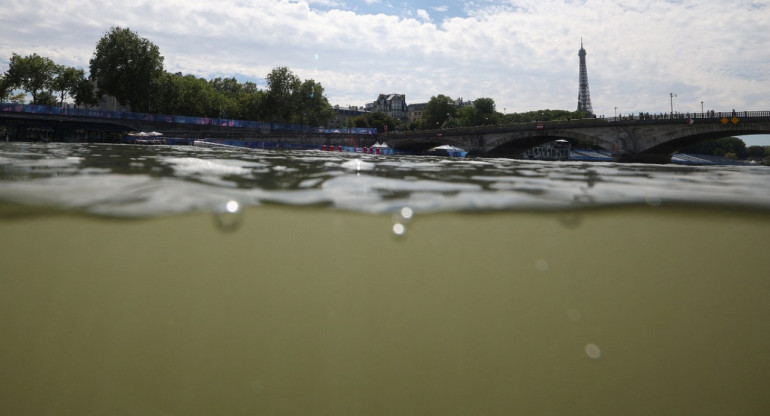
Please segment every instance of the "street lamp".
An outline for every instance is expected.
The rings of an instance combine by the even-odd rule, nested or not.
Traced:
[[[676,94],[672,92],[670,93],[671,111],[671,118],[673,118],[673,113],[674,115],[673,108],[673,98],[678,96]]]

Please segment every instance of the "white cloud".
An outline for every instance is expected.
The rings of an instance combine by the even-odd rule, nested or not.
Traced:
[[[5,0],[0,18],[0,71],[4,70],[12,53],[45,55],[62,64],[87,67],[96,42],[113,25],[128,27],[160,46],[168,70],[207,76],[236,75],[260,79],[276,66],[287,66],[303,78],[313,78],[323,84],[332,104],[363,104],[386,92],[406,93],[408,102],[424,101],[437,94],[468,98],[494,97],[499,110],[522,111],[545,108],[574,109],[577,101],[578,53],[582,36],[586,50],[592,102],[597,113],[611,115],[616,105],[620,112],[668,112],[670,91],[678,93],[674,108],[684,112],[700,110],[700,101],[713,110],[770,108],[770,41],[765,24],[770,20],[769,1],[734,1],[728,6],[714,0],[644,1],[622,4],[608,0],[557,0],[477,1],[466,5],[469,15],[434,23],[426,10],[438,10],[419,1],[410,4],[417,10],[413,17],[356,13],[334,0],[282,0],[184,1],[84,2],[72,0]]]

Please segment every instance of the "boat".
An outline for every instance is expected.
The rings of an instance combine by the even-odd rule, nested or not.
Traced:
[[[441,145],[427,150],[427,153],[431,155],[443,156],[456,157],[466,157],[468,152],[463,149],[454,146],[448,145]]]
[[[152,145],[157,144],[165,144],[165,140],[162,133],[153,131],[154,132],[136,132],[128,133],[124,138],[123,142],[130,144],[148,144]]]

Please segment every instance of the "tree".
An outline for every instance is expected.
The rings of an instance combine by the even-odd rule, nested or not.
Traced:
[[[56,65],[54,72],[54,77],[51,82],[51,90],[59,94],[59,105],[63,105],[66,95],[74,96],[80,81],[85,79],[85,72],[81,69]]]
[[[373,112],[360,115],[349,120],[349,127],[364,128],[375,128],[380,132],[385,132],[385,126],[388,126],[388,131],[395,131],[400,125],[400,121],[382,112]]]
[[[353,118],[349,120],[349,127],[364,128],[369,128],[371,127],[369,123],[369,121],[366,115],[360,115],[358,116]]]
[[[10,96],[9,100],[11,103],[18,104],[24,104],[26,97],[27,96],[23,93],[18,93],[18,94]]]
[[[538,110],[521,113],[510,113],[502,116],[502,124],[524,123],[538,121],[553,121],[560,120],[577,119],[589,117],[591,113],[577,111],[555,110],[546,109],[544,110]]]
[[[765,157],[766,155],[766,148],[761,146],[755,145],[747,147],[747,157],[755,159],[760,159]]]
[[[447,124],[469,127],[485,125],[497,124],[501,116],[502,115],[495,111],[495,104],[493,99],[489,98],[480,98],[474,101],[473,106],[467,106],[457,110],[456,119],[451,119]]]
[[[162,76],[156,81],[154,89],[155,93],[152,97],[152,107],[154,111],[160,114],[169,114],[180,115],[177,110],[180,108],[181,90],[181,81],[178,79],[182,76],[181,73],[175,74],[164,72]]]
[[[189,75],[183,76],[176,74],[166,74],[156,86],[157,94],[163,100],[156,100],[156,105],[165,113],[196,117],[205,117],[216,118],[221,116],[225,99],[224,95],[215,90],[211,84],[204,79]]]
[[[4,74],[0,74],[0,102],[3,102],[7,100],[10,96],[12,89],[10,83],[6,82],[6,78]]]
[[[58,103],[57,98],[51,90],[42,91],[38,94],[37,101],[37,105],[50,106],[56,106]]]
[[[324,95],[324,89],[322,85],[312,80],[306,80],[300,85],[299,89],[295,92],[296,96],[294,101],[297,106],[295,110],[298,117],[294,120],[299,124],[314,126],[320,126],[325,124],[335,116],[333,107],[329,104],[328,100]]]
[[[74,91],[71,92],[74,97],[76,106],[83,106],[88,107],[97,105],[100,101],[96,94],[92,83],[84,77],[79,79],[75,87]]]
[[[217,91],[231,98],[235,98],[240,95],[240,94],[245,87],[237,81],[234,77],[228,78],[221,78],[219,77],[209,81],[212,87]]]
[[[301,85],[301,80],[286,67],[279,67],[272,70],[267,76],[268,91],[267,92],[266,103],[267,107],[266,112],[270,120],[282,123],[291,123],[293,118],[293,113],[296,107],[295,103],[296,93],[299,89]]]
[[[163,59],[156,45],[127,28],[113,27],[98,42],[93,56],[90,62],[90,69],[91,77],[96,80],[98,88],[115,97],[121,104],[128,105],[134,111],[150,111],[151,95],[152,89],[163,75]]]
[[[268,86],[262,105],[262,114],[269,120],[282,123],[291,123],[321,126],[334,117],[334,111],[324,94],[324,90],[322,85],[313,80],[302,80],[286,67],[279,67],[272,70],[266,77]]]
[[[255,84],[251,83],[247,83],[245,89],[239,97],[238,96],[237,105],[238,117],[247,120],[255,120],[255,121],[268,119],[266,112],[266,107],[265,103],[266,99],[266,94],[262,91],[257,90]],[[249,84],[254,86],[253,90],[249,89]]]
[[[467,106],[459,109],[457,113],[457,117],[461,126],[468,127],[477,126],[483,123],[483,118],[479,116],[479,110],[474,106]]]
[[[435,129],[441,127],[446,122],[449,117],[455,117],[457,110],[454,102],[450,97],[440,94],[436,96],[431,97],[424,110],[421,122],[421,129]]]
[[[377,128],[378,132],[385,132],[385,126],[388,126],[388,131],[395,131],[400,125],[400,121],[382,112],[374,112],[366,115],[368,120],[369,127],[373,128]]]
[[[683,153],[687,153],[720,156],[725,156],[729,153],[738,158],[745,158],[748,153],[744,142],[740,139],[736,137],[728,137],[724,138],[705,141],[680,150]]]
[[[5,76],[5,82],[12,88],[20,88],[32,96],[32,104],[41,104],[50,102],[49,95],[41,95],[50,88],[56,66],[54,62],[50,59],[34,54],[23,57],[14,53],[9,63],[9,67]]]
[[[495,109],[495,101],[491,98],[480,98],[475,100],[473,106],[478,112],[480,119],[479,121],[483,121],[483,124],[496,124],[497,118],[497,113]]]

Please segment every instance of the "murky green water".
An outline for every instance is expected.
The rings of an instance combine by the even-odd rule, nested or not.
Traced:
[[[313,152],[277,153],[219,149],[11,144],[0,148],[0,260],[0,410],[12,415],[407,414],[633,414],[766,414],[770,409],[770,315],[768,171],[763,168],[695,168],[602,164],[553,164],[509,161],[361,157]],[[238,208],[228,212],[227,201],[238,201]]]

